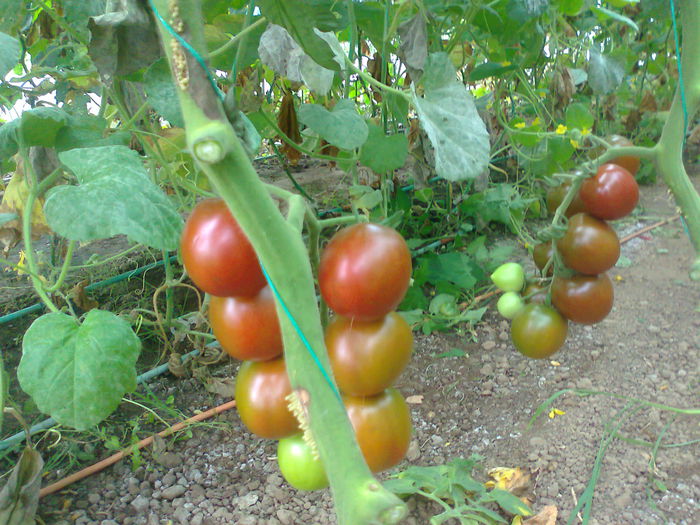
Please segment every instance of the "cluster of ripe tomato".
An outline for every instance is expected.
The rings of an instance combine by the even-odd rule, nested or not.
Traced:
[[[344,403],[366,461],[373,471],[384,470],[398,463],[407,452],[411,429],[409,410],[399,392],[389,387],[408,363],[413,345],[410,327],[394,310],[403,297],[410,282],[411,256],[403,238],[392,229],[377,225],[359,224],[339,230],[324,250],[319,269],[319,282],[322,295],[337,315],[327,326],[326,340],[333,372],[343,396]],[[235,395],[240,419],[252,433],[260,437],[278,440],[278,462],[285,479],[298,489],[311,490],[327,486],[327,480],[323,466],[301,435],[298,421],[289,409],[288,398],[292,391],[285,367],[282,338],[273,295],[250,243],[221,199],[207,199],[194,208],[184,227],[180,247],[184,265],[192,281],[210,296],[209,319],[214,335],[228,354],[242,361],[236,380]]]
[[[518,304],[514,298],[502,297],[503,304],[498,306],[511,320],[511,338],[516,348],[527,357],[548,358],[563,345],[567,335],[569,321],[582,324],[592,324],[602,321],[611,311],[613,304],[613,284],[605,272],[615,265],[620,255],[620,244],[617,234],[605,221],[623,218],[635,208],[639,197],[639,189],[634,176],[639,168],[639,158],[623,156],[601,165],[594,176],[585,179],[565,213],[568,218],[568,227],[563,237],[556,240],[556,248],[564,266],[547,285],[532,283],[522,292],[530,304]],[[540,271],[547,269],[547,277],[551,277],[554,265],[552,241],[535,246],[533,253],[534,262]],[[569,190],[569,183],[548,191],[547,206],[550,213],[554,213]],[[513,292],[519,292],[525,279],[514,291],[513,272],[507,268],[494,271],[495,281],[507,277],[506,288]],[[612,145],[629,146],[631,142],[617,135],[608,139]]]

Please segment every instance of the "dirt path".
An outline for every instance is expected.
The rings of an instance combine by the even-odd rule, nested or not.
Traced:
[[[497,466],[524,467],[533,472],[535,510],[549,503],[559,507],[559,523],[565,523],[589,481],[605,432],[606,425],[621,423],[621,435],[661,445],[653,463],[651,447],[614,439],[603,454],[589,524],[700,524],[700,444],[672,445],[700,439],[700,418],[642,406],[623,417],[626,401],[600,395],[583,397],[567,393],[552,404],[565,413],[550,419],[545,412],[529,430],[527,425],[536,408],[555,392],[567,388],[601,391],[680,408],[700,408],[700,286],[689,282],[686,271],[692,259],[690,245],[678,220],[624,245],[624,264],[610,272],[615,279],[615,308],[607,320],[593,327],[572,326],[567,344],[554,358],[557,362],[528,360],[515,351],[509,341],[507,324],[490,313],[477,332],[477,343],[469,336],[435,334],[418,337],[415,358],[398,385],[404,395],[423,395],[422,403],[411,405],[415,429],[414,443],[406,464],[432,465],[477,453],[484,456],[483,470],[474,474],[483,480],[486,469]],[[156,461],[146,452],[139,466],[127,461],[42,501],[40,513],[47,524],[166,524],[310,525],[334,523],[328,491],[303,494],[286,487],[276,469],[274,443],[253,438],[242,428],[235,411],[220,416],[219,425],[196,428],[190,438],[169,442],[169,450]],[[188,413],[226,401],[205,392],[195,379],[157,382],[152,389],[162,399],[174,394],[178,406]],[[646,216],[670,217],[675,213],[662,187],[643,190],[643,209]],[[428,524],[427,507],[411,501],[412,512],[407,524]],[[468,355],[440,359],[434,355],[457,347]],[[216,374],[234,374],[235,364],[224,366]],[[625,234],[644,224],[623,224]]]

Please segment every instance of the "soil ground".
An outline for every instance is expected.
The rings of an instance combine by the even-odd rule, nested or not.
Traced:
[[[532,474],[533,509],[555,504],[559,514],[558,523],[581,523],[571,512],[589,482],[598,454],[601,467],[588,524],[700,524],[700,415],[681,415],[664,407],[700,409],[700,286],[687,278],[693,252],[680,222],[676,220],[623,245],[623,264],[610,271],[615,283],[615,307],[606,321],[591,327],[572,325],[565,347],[550,360],[534,361],[519,355],[509,341],[508,324],[490,310],[474,333],[417,335],[414,359],[397,384],[404,396],[422,396],[421,402],[410,404],[415,432],[408,458],[398,467],[439,464],[476,453],[484,457],[474,476],[482,481],[491,467],[522,467]],[[43,500],[38,513],[46,524],[112,525],[161,524],[317,525],[335,523],[329,491],[301,493],[285,485],[275,464],[275,443],[250,436],[233,410],[166,442],[156,455],[149,449]],[[197,378],[178,379],[167,375],[148,384],[151,391],[162,401],[173,395],[173,405],[188,416],[231,399],[206,392]],[[641,216],[616,226],[622,235],[676,213],[663,185],[642,188]],[[547,410],[528,426],[534,413],[550,396],[563,389],[579,389],[623,396],[563,394],[551,405],[563,413],[550,419]],[[50,439],[74,440],[74,458],[95,453],[95,439],[75,438],[66,430]],[[435,508],[411,499],[409,524],[427,524]],[[0,332],[5,354],[18,344],[24,322],[18,322]],[[599,454],[609,429],[618,423],[620,436],[645,441],[645,445],[616,438]],[[238,365],[231,362],[215,367],[213,375],[232,378]],[[658,404],[623,412],[630,398]],[[62,468],[47,475],[46,484],[69,473]],[[454,348],[463,351],[463,356],[436,357]],[[130,408],[122,422],[140,413]]]

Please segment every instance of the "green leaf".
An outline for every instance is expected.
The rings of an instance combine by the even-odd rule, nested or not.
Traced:
[[[476,67],[469,75],[469,80],[473,82],[494,76],[496,77],[500,77],[505,73],[517,69],[517,66],[512,64],[505,66],[498,62],[486,62]]]
[[[183,127],[184,123],[179,102],[177,91],[173,82],[169,66],[166,59],[162,58],[152,64],[145,72],[143,84],[147,96],[147,100],[154,110],[164,118],[174,127]]]
[[[531,509],[517,497],[509,492],[495,488],[489,492],[489,499],[497,503],[505,511],[512,514],[524,516],[528,516],[532,514]]]
[[[162,250],[177,250],[182,223],[182,219],[173,205],[158,187],[152,183],[143,167],[141,158],[135,151],[123,146],[103,146],[102,147],[75,149],[59,153],[59,160],[75,173],[79,186],[56,186],[49,191],[44,208],[48,223],[53,231],[71,240],[84,241],[111,237],[123,233],[134,241]]]
[[[584,0],[557,0],[556,3],[561,13],[568,16],[577,16],[582,9],[584,5]]]
[[[620,85],[625,75],[625,71],[622,65],[614,59],[601,53],[595,49],[590,49],[590,57],[588,65],[588,83],[595,94],[607,94],[616,90]]]
[[[61,109],[53,107],[40,107],[38,108],[26,111],[22,114],[21,121],[21,130],[23,141],[26,146],[41,146],[50,147],[54,146],[58,131],[68,122],[68,114]]]
[[[549,5],[549,0],[510,0],[508,4],[507,16],[521,24],[523,24],[534,18],[538,17],[546,11]]]
[[[428,274],[427,272],[428,281],[432,283],[438,283],[441,281],[447,281],[452,283],[463,289],[471,289],[477,282],[477,278],[473,275],[471,262],[468,256],[459,252],[450,252],[442,254],[432,254],[428,256],[427,263]]]
[[[287,0],[261,0],[257,3],[262,13],[271,23],[283,26],[301,47],[307,55],[324,68],[336,71],[340,69],[328,44],[313,31],[314,27],[323,27],[328,24],[318,22],[329,20],[329,9],[330,3],[316,3],[315,5],[308,1],[302,0],[291,1]]]
[[[0,523],[8,525],[34,525],[39,500],[44,463],[39,453],[33,448],[25,447],[18,461],[13,468],[5,485],[0,492]]]
[[[27,10],[27,2],[24,0],[2,0],[0,3],[0,30],[6,33],[15,34],[22,26]]]
[[[20,44],[18,40],[4,33],[0,32],[0,78],[4,78],[7,73],[12,70],[19,60],[21,52]]]
[[[18,378],[23,390],[31,396],[41,411],[52,416],[58,422],[80,430],[85,430],[99,423],[116,409],[125,393],[133,391],[136,387],[136,376],[135,365],[140,351],[141,343],[127,321],[110,312],[99,310],[90,310],[82,323],[65,313],[51,313],[43,315],[34,321],[24,335],[22,356],[18,370]]]
[[[58,152],[65,151],[76,148],[83,148],[96,146],[119,145],[127,146],[131,138],[131,133],[121,130],[110,133],[106,136],[105,135],[107,128],[107,120],[98,116],[87,114],[69,115],[68,124],[60,129],[57,135],[55,143],[55,147]]]
[[[446,53],[436,53],[429,55],[421,81],[424,87],[424,95],[420,97],[412,85],[413,103],[418,114],[421,126],[426,132],[435,150],[435,168],[438,175],[444,179],[455,181],[477,178],[488,166],[490,145],[488,132],[476,109],[473,99],[464,86],[456,81],[456,72]]]
[[[586,128],[590,130],[593,126],[594,122],[594,118],[593,116],[585,105],[580,103],[574,103],[567,107],[566,114],[566,126],[570,129],[575,128],[582,129]]]
[[[21,119],[15,119],[0,126],[0,158],[8,158],[16,154],[18,150],[18,132],[21,123]]]
[[[360,162],[377,173],[386,173],[400,168],[404,165],[408,152],[408,137],[404,134],[385,135],[381,127],[373,124],[369,124],[369,133],[368,138],[362,147],[360,155]]]
[[[330,112],[322,106],[317,104],[305,104],[300,107],[298,113],[298,120],[317,133],[329,143],[342,149],[351,150],[362,146],[367,139],[369,131],[367,125],[362,117],[357,112],[354,102],[347,99],[341,99]]]
[[[632,266],[633,262],[629,257],[622,255],[618,258],[618,259],[615,265],[615,267],[622,268],[627,268],[631,266]]]
[[[376,207],[382,202],[383,196],[381,190],[371,188],[370,186],[354,185],[349,188],[349,193],[352,198],[353,206],[359,209],[371,210]]]
[[[602,21],[612,19],[627,25],[632,28],[635,32],[639,32],[639,27],[634,21],[627,17],[615,11],[602,7],[593,6],[591,9],[596,15],[598,19]]]

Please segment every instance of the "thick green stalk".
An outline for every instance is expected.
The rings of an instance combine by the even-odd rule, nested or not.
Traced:
[[[683,110],[679,83],[660,140],[656,147],[657,153],[656,161],[659,172],[671,190],[685,220],[689,235],[695,249],[696,259],[691,268],[691,279],[700,280],[700,196],[685,171],[682,160],[685,131]],[[682,3],[680,17],[683,40],[681,63],[688,118],[691,123],[700,105],[700,32],[700,0],[686,0]]]
[[[168,31],[159,23],[159,28],[178,91],[185,123],[188,144],[200,168],[206,173],[217,192],[225,201],[249,239],[272,281],[326,370],[330,370],[324,343],[309,256],[300,232],[286,221],[257,175],[240,142],[225,118],[221,104],[199,65],[176,44]],[[398,498],[383,488],[371,474],[363,459],[342,404],[303,344],[288,317],[278,303],[277,307],[283,333],[287,369],[293,389],[308,394],[309,423],[327,472],[335,502],[339,525],[397,524],[406,514],[406,507]],[[191,0],[154,0],[159,11],[195,49],[204,49],[201,16],[198,2]],[[168,6],[174,5],[180,13],[169,13]]]

